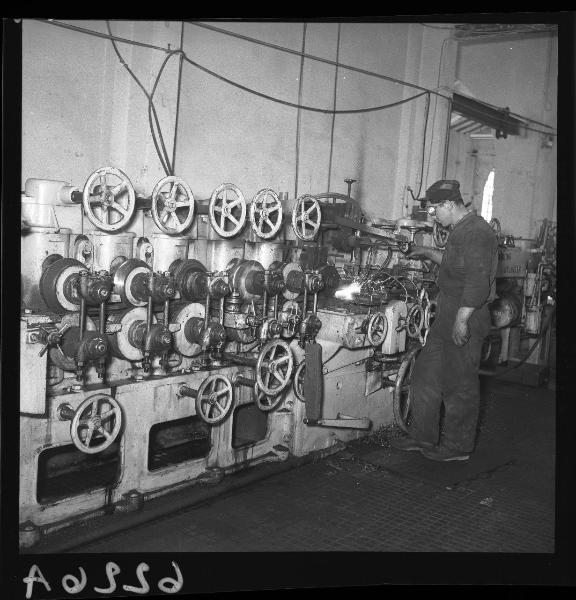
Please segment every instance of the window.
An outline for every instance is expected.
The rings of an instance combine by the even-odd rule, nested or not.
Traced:
[[[492,211],[493,207],[492,200],[494,188],[494,179],[495,171],[492,169],[489,174],[485,183],[483,191],[482,207],[481,212],[481,216],[488,222],[490,222],[492,218]]]

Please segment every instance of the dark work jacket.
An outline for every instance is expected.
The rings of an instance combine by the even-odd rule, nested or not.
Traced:
[[[448,238],[440,267],[438,281],[439,292],[434,332],[450,340],[455,317],[460,307],[471,307],[476,308],[468,322],[472,336],[486,337],[490,329],[491,323],[488,305],[495,297],[495,279],[498,257],[497,253],[498,245],[496,234],[485,220],[472,211],[454,226]]]

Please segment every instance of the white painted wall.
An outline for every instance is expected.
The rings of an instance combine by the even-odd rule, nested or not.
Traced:
[[[483,185],[490,169],[495,168],[495,180],[493,216],[500,220],[503,231],[516,237],[534,237],[538,234],[543,218],[556,220],[556,140],[551,148],[543,146],[543,135],[529,131],[522,135],[496,140],[473,140],[467,135],[452,133],[450,140],[447,176],[461,181],[464,198],[473,199],[477,209],[481,207]],[[479,99],[499,107],[509,107],[512,112],[555,127],[557,116],[557,37],[552,35],[532,35],[501,40],[460,44],[456,77]],[[534,129],[543,129],[541,125],[533,124]]]
[[[88,176],[99,167],[112,164],[126,172],[139,194],[148,195],[164,173],[157,159],[149,131],[146,98],[116,57],[110,41],[33,20],[23,20],[23,109],[22,186],[28,177],[65,180],[82,188]],[[270,187],[294,197],[297,110],[240,91],[185,62],[183,72],[177,145],[176,174],[187,180],[197,198],[208,198],[215,187],[224,182],[236,183],[249,199],[261,188]],[[357,179],[352,195],[360,200],[369,215],[388,218],[399,217],[408,198],[406,185],[417,191],[420,185],[421,157],[425,98],[390,109],[361,115],[336,115],[331,180],[327,182],[332,115],[301,111],[299,193],[346,192],[346,177]],[[454,76],[455,44],[445,42],[451,30],[426,28],[417,24],[389,23],[343,23],[339,61],[423,86],[449,88]],[[245,86],[296,103],[301,58],[188,24],[184,27],[184,50],[192,60]],[[393,103],[419,91],[340,68],[338,72],[337,108],[360,108]],[[445,143],[447,101],[431,99],[423,189],[440,177]],[[149,21],[111,22],[114,35],[160,46],[179,47],[181,22]],[[223,28],[300,51],[303,27],[302,23],[218,23]],[[305,60],[302,104],[331,109],[335,66]],[[176,107],[178,58],[171,58],[155,96],[168,150],[172,154]],[[165,54],[161,51],[118,43],[125,60],[149,91]],[[335,61],[338,24],[310,23],[307,31],[306,52]],[[105,21],[66,21],[71,24],[106,33]]]

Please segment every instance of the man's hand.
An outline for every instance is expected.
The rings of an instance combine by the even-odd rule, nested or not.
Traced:
[[[457,346],[463,346],[470,340],[470,332],[468,324],[468,321],[475,309],[472,307],[459,307],[454,323],[452,331],[452,339]]]
[[[427,258],[427,248],[423,246],[419,246],[412,243],[405,254],[405,258]]]

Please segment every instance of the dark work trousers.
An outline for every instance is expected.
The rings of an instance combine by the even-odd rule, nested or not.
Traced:
[[[410,379],[410,438],[436,444],[440,441],[440,445],[452,450],[467,453],[471,452],[474,448],[479,410],[480,396],[478,372],[483,341],[486,334],[485,315],[481,314],[469,321],[470,339],[464,346],[457,346],[450,338],[456,310],[447,310],[446,303],[443,312],[432,326],[425,345],[417,357]],[[444,406],[444,416],[442,437],[440,440],[440,413],[442,402]]]

